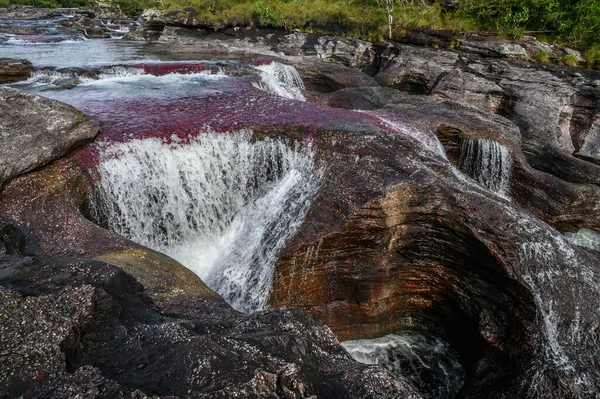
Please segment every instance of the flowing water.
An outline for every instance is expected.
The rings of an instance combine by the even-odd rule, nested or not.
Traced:
[[[576,233],[571,233],[567,232],[565,235],[570,242],[576,245],[590,249],[600,252],[600,233],[593,230],[587,229],[581,229]]]
[[[444,341],[436,337],[410,333],[389,335],[378,339],[345,341],[342,345],[355,360],[367,364],[380,364],[398,376],[404,376],[414,385],[425,398],[440,399],[448,399],[453,398],[462,386],[464,378],[464,372],[458,358],[458,354]]]
[[[459,163],[459,168],[475,180],[482,186],[503,197],[508,198],[508,194],[512,168],[512,160],[508,148],[494,140],[484,139],[467,139],[462,141],[461,150],[461,155]]]
[[[241,131],[231,134],[204,133],[184,143],[176,142],[167,143],[151,138],[112,145],[105,149],[97,169],[101,179],[92,203],[98,219],[105,218],[108,228],[142,244],[166,253],[190,268],[239,311],[249,312],[264,309],[271,290],[274,266],[279,251],[300,225],[318,186],[320,171],[315,167],[311,148],[306,146],[293,147],[278,139],[251,140],[251,131]]]

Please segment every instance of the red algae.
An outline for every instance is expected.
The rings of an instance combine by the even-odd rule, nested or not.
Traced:
[[[210,70],[210,66],[206,65],[206,63],[196,62],[182,62],[178,63],[154,63],[134,64],[130,66],[144,70],[145,73],[155,76],[162,76],[173,73],[182,74],[189,74],[205,72],[205,71]]]
[[[374,134],[385,132],[410,136],[431,147],[435,146],[432,135],[411,127],[401,116],[379,112],[362,112],[328,107],[280,97],[256,88],[247,81],[240,78],[207,76],[203,78],[182,79],[170,82],[135,80],[119,82],[112,86],[103,86],[102,82],[94,86],[80,86],[73,90],[76,94],[61,92],[48,93],[48,95],[70,103],[101,123],[102,131],[96,142],[78,150],[77,158],[83,167],[91,168],[97,164],[99,148],[110,143],[154,137],[167,142],[174,139],[181,140],[200,134],[204,131],[229,132],[245,128],[257,128],[267,131],[276,128],[291,126],[301,132],[304,139],[308,140],[319,130],[336,130],[340,131],[359,130]],[[198,73],[209,68],[211,63],[150,63],[131,65],[155,76],[162,76],[170,74]]]

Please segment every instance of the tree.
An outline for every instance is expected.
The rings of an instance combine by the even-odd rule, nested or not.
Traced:
[[[386,13],[388,21],[388,37],[391,41],[392,37],[393,15],[394,8],[395,4],[395,0],[377,0],[377,3],[380,8]]]

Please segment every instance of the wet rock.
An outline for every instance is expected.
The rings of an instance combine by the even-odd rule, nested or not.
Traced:
[[[184,300],[154,303],[146,295],[138,282],[120,269],[101,262],[61,259],[26,258],[13,256],[0,259],[0,298],[3,304],[0,320],[0,339],[3,361],[0,366],[0,394],[10,397],[25,395],[35,398],[60,398],[77,394],[89,397],[133,397],[161,396],[211,398],[244,397],[266,397],[289,398],[340,395],[350,398],[419,398],[410,386],[379,367],[360,365],[351,359],[328,328],[298,310],[288,309],[271,310],[247,316],[235,312],[219,298],[189,297]]]
[[[28,79],[33,71],[33,66],[28,60],[24,59],[20,59],[0,58],[0,83],[10,83]]]
[[[141,41],[157,41],[163,31],[161,30],[141,29],[140,27],[133,26],[123,37],[124,40]]]
[[[87,28],[83,30],[83,32],[86,37],[91,39],[96,38],[107,38],[111,36],[101,28]]]
[[[36,35],[40,34],[44,32],[46,28],[42,27],[29,26],[25,25],[0,25],[0,32],[9,34],[18,35]]]
[[[587,252],[569,246],[559,233],[489,194],[477,194],[477,188],[461,178],[453,167],[443,166],[430,154],[417,150],[406,135],[367,137],[352,132],[332,133],[319,137],[317,153],[325,159],[327,173],[322,188],[297,236],[279,261],[271,302],[273,306],[296,306],[323,321],[342,339],[376,337],[400,331],[425,331],[447,337],[459,352],[468,379],[460,397],[478,396],[485,392],[493,397],[520,395],[523,391],[540,389],[539,385],[531,386],[523,376],[538,373],[546,381],[561,381],[560,395],[544,390],[544,397],[561,397],[567,392],[578,392],[575,374],[558,378],[550,372],[552,360],[539,355],[547,343],[537,311],[545,306],[530,290],[552,296],[572,284],[594,296],[593,286],[562,273],[552,282],[529,279],[532,274],[547,267],[546,256],[568,265],[572,262],[598,269],[600,258]],[[542,256],[522,252],[537,239],[529,235],[534,230],[557,242],[543,247],[553,251]],[[582,370],[597,360],[580,358],[580,346],[569,358]],[[571,320],[560,327],[563,340],[575,321],[564,307],[561,315]],[[597,319],[591,306],[587,308],[585,324],[593,326]],[[578,306],[576,296],[563,297],[569,307]]]
[[[77,14],[72,18],[66,19],[59,22],[60,26],[71,29],[78,29],[95,28],[103,26],[101,23],[81,14]]]
[[[7,87],[0,87],[0,135],[1,144],[0,149],[0,183],[47,163],[94,138],[98,132],[98,126],[79,111],[65,104]]]
[[[332,63],[306,61],[295,65],[303,80],[307,90],[319,93],[326,93],[352,87],[366,87],[379,86],[377,82],[371,77],[366,74],[351,68]]]
[[[570,69],[553,66],[540,66],[510,61],[476,57],[471,54],[405,46],[388,47],[381,55],[380,71],[375,78],[381,85],[416,94],[434,94],[484,111],[501,115],[512,121],[521,131],[522,141],[520,145],[527,163],[531,166],[529,175],[538,177],[526,179],[535,186],[536,195],[516,195],[515,197],[536,214],[555,226],[576,232],[580,223],[586,224],[590,228],[599,228],[595,215],[584,222],[576,208],[582,206],[589,210],[594,208],[596,195],[587,195],[596,189],[600,176],[597,162],[593,156],[596,131],[594,122],[600,107],[600,94],[593,82],[597,77],[597,72],[589,71],[577,76]]]

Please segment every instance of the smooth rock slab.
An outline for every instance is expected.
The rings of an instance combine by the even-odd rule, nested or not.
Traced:
[[[70,106],[59,102],[7,87],[0,87],[0,186],[9,179],[45,164],[94,138],[99,130],[98,125],[90,120],[82,113]]]

